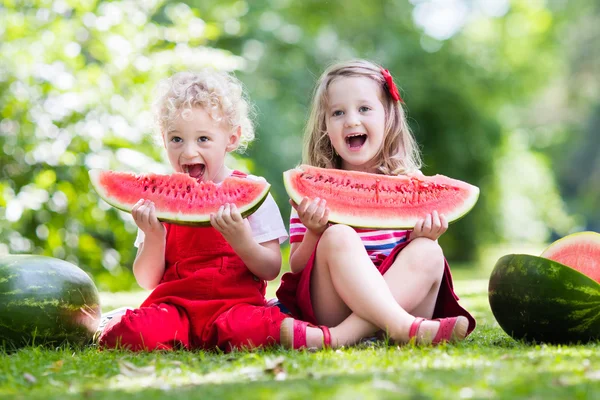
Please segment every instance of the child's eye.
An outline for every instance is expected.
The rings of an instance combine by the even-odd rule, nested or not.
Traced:
[[[177,136],[173,136],[171,139],[171,141],[175,143],[179,143],[183,141],[183,139]]]
[[[210,139],[206,136],[202,136],[197,139],[201,142],[205,142],[209,140]]]
[[[359,108],[359,112],[366,112],[370,110],[370,108],[366,106],[363,106]]]
[[[343,111],[339,110],[337,110],[333,112],[332,115],[333,117],[334,115],[334,117],[343,115]]]

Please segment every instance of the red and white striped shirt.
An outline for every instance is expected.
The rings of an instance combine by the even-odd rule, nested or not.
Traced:
[[[406,241],[411,231],[409,230],[379,230],[373,229],[353,228],[357,233],[361,239],[369,256],[375,265],[379,265],[390,253],[395,246]],[[302,242],[307,229],[301,222],[295,209],[292,208],[290,220],[290,243]]]

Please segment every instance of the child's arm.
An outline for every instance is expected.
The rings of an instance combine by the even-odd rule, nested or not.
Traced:
[[[299,205],[290,200],[290,204],[298,213],[298,217],[307,230],[303,238],[301,243],[292,243],[290,251],[290,270],[295,273],[302,271],[306,265],[315,248],[316,244],[323,232],[327,229],[329,210],[326,206],[326,201],[315,198],[312,202],[305,196]]]
[[[247,220],[243,218],[234,204],[226,204],[220,207],[216,214],[210,214],[211,225],[221,233],[236,253],[242,260],[250,271],[259,278],[267,281],[275,279],[278,275],[280,271],[282,258],[278,239],[272,240],[258,244],[253,237],[251,228]]]
[[[275,279],[279,275],[282,260],[279,242],[277,239],[258,244],[250,234],[250,239],[246,241],[235,241],[235,244],[230,244],[236,253],[242,260],[250,271],[260,279],[268,281]]]
[[[154,289],[159,283],[164,273],[165,267],[165,251],[166,243],[165,239],[166,231],[165,227],[159,222],[155,215],[155,208],[153,202],[141,200],[132,208],[132,213],[134,220],[137,225],[144,233],[145,237],[138,250],[133,266],[133,272],[137,282],[143,288],[149,290]]]
[[[291,272],[296,273],[302,271],[305,267],[310,257],[311,256],[320,237],[320,235],[317,235],[308,229],[303,238],[302,242],[292,243],[290,249],[290,258],[289,260]]]

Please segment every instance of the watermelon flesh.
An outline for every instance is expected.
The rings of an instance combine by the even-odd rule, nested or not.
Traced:
[[[554,242],[540,256],[568,266],[578,271],[600,283],[600,234],[595,232],[581,232],[573,234],[567,236]]]
[[[185,173],[175,173],[171,175],[147,174],[137,174],[105,170],[94,169],[89,171],[91,183],[101,198],[111,205],[123,211],[130,212],[135,204],[141,199],[146,199],[154,202],[157,218],[162,221],[188,225],[210,225],[210,214],[217,212],[220,206],[226,203],[235,204],[241,214],[245,217],[257,210],[267,196],[270,186],[266,181],[257,181],[249,179],[236,177],[229,177],[219,184],[208,181],[199,181]]]
[[[440,214],[444,214],[449,222],[459,219],[472,209],[478,199],[479,191],[477,187],[464,182],[441,175],[429,176],[391,176],[333,169],[325,169],[304,165],[284,172],[284,182],[288,194],[296,203],[300,203],[304,197],[325,199],[330,210],[329,222],[341,223],[356,227],[394,229],[413,229],[417,220],[436,209]]]

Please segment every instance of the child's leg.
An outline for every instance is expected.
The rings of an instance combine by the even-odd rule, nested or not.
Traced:
[[[426,318],[432,318],[444,272],[445,261],[442,249],[436,242],[426,238],[417,238],[412,241],[399,253],[391,267],[384,273],[384,278],[394,297],[401,307],[414,316]]]
[[[399,306],[383,277],[373,265],[357,233],[350,227],[343,225],[335,225],[328,228],[321,237],[318,245],[311,280],[311,294],[314,312],[318,322],[330,326],[337,326],[353,312],[359,317],[376,326],[372,328],[373,332],[379,328],[388,330],[393,337],[401,337],[404,331],[407,340],[409,327],[414,318]],[[337,335],[332,331],[332,335],[335,341]]]
[[[405,310],[415,317],[432,318],[444,270],[444,258],[442,250],[436,242],[423,238],[418,238],[409,243],[398,255],[392,265],[384,275],[384,279],[397,302]],[[341,344],[349,345],[355,343],[362,338],[373,334],[378,328],[369,322],[361,318],[357,314],[352,314],[336,327],[331,329],[334,336]],[[439,322],[424,321],[419,330],[419,338],[434,337],[440,325]]]
[[[186,313],[173,305],[163,303],[128,311],[122,317],[111,320],[104,330],[99,339],[99,346],[105,348],[113,348],[121,346],[134,351],[162,349],[171,349],[178,347],[190,348],[189,335],[189,321]]]
[[[437,274],[437,262],[426,263],[415,256],[419,247],[432,247],[424,241],[414,241],[414,252],[410,251],[405,257],[399,259],[384,278],[374,267],[366,252],[360,239],[354,230],[344,225],[334,225],[325,231],[319,242],[311,284],[311,289],[314,311],[319,323],[331,326],[340,325],[331,329],[334,345],[351,344],[380,328],[386,330],[394,340],[407,341],[410,326],[415,318],[406,312],[398,303],[396,296],[402,297],[403,302],[407,301],[412,308],[416,307],[437,293],[434,286],[438,287],[443,271],[443,262]],[[431,329],[436,330],[438,323],[428,321],[421,325],[420,331]],[[405,262],[411,264],[410,269],[397,267]],[[355,313],[348,321],[341,323],[351,312]],[[406,276],[417,273],[418,278]],[[319,333],[307,331],[307,338],[313,333]],[[410,286],[418,283],[416,289]],[[424,311],[429,307],[425,304]],[[418,267],[427,264],[422,268]]]
[[[281,322],[289,316],[282,313],[278,307],[255,306],[247,304],[239,304],[219,316],[216,320],[214,324],[217,334],[217,346],[222,349],[229,351],[234,349],[264,347],[274,345],[280,343],[280,330]]]

